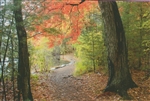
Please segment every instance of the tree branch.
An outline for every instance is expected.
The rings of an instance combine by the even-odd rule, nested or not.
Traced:
[[[77,6],[83,3],[84,2],[86,1],[84,0],[82,0],[77,4],[66,3],[66,5]]]

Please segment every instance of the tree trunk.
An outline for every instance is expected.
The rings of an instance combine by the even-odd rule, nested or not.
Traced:
[[[14,0],[14,4],[16,8],[15,8],[14,12],[15,16],[16,26],[18,38],[19,52],[19,57],[18,70],[18,74],[19,72],[17,83],[18,81],[18,88],[19,92],[18,96],[18,100],[20,100],[20,95],[22,95],[24,101],[33,101],[32,95],[30,87],[30,72],[29,61],[29,57],[27,43],[27,35],[26,31],[24,27],[22,15],[22,11],[21,2],[23,0]]]
[[[93,64],[94,72],[96,72],[96,68],[95,64],[96,66],[95,61],[95,52],[94,48],[95,50],[94,45],[95,47],[94,36],[92,32],[92,60]]]
[[[103,19],[104,23],[106,43],[105,43],[107,48],[108,56],[108,61],[109,75],[109,79],[107,85],[105,89],[105,91],[110,91],[115,92],[122,96],[122,97],[126,98],[128,97],[127,90],[130,88],[136,87],[137,86],[132,79],[131,76],[128,65],[128,61],[127,56],[128,56],[126,44],[125,33],[123,27],[123,26],[120,15],[118,9],[118,7],[115,1],[109,2],[102,2],[99,0],[99,5],[101,9]]]
[[[0,63],[1,63],[2,49],[1,51],[2,47],[1,49],[2,39],[2,27],[0,23]],[[2,64],[0,64],[0,65],[1,65]]]

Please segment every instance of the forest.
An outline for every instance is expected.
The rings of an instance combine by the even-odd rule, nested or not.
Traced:
[[[121,101],[125,100],[140,101],[146,101],[150,100],[150,21],[150,2],[140,2],[135,0],[119,1],[87,0],[0,0],[0,101],[113,101]]]

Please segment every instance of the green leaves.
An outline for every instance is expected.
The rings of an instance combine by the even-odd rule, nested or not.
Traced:
[[[142,47],[143,45],[144,49],[143,51],[147,53],[149,53],[150,51],[150,40],[145,40],[142,42]]]
[[[150,28],[149,24],[150,26],[150,20],[148,19],[147,21],[143,22],[142,27],[139,29],[149,29]]]
[[[106,57],[104,53],[105,53],[105,49],[103,40],[102,35],[100,32],[96,31],[94,27],[91,26],[91,27],[87,29],[89,30],[82,30],[82,33],[78,39],[79,43],[75,44],[76,52],[76,54],[82,61],[77,62],[77,66],[76,71],[78,73],[74,73],[77,75],[80,74],[91,71],[95,71],[95,69],[98,69],[100,65],[103,66],[105,65],[105,61],[104,63]],[[80,71],[81,69],[81,73]]]
[[[129,65],[131,67],[137,68],[141,66],[143,69],[147,60],[147,63],[149,58],[150,57],[148,57],[150,36],[149,34],[150,28],[150,15],[149,10],[150,10],[149,6],[150,4],[145,2],[136,2],[128,3],[122,2],[124,3],[119,3],[120,5],[120,9],[122,9],[121,13],[122,15],[123,24],[125,29],[127,42],[128,49]]]

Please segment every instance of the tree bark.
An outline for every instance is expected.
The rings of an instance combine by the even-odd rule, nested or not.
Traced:
[[[120,95],[125,98],[128,98],[127,90],[130,88],[136,87],[137,86],[132,79],[131,76],[128,65],[128,56],[126,44],[125,33],[123,27],[123,26],[120,15],[118,9],[117,3],[115,1],[109,2],[102,2],[99,0],[99,6],[100,6],[103,19],[104,23],[105,33],[105,42],[108,54],[108,62],[109,74],[109,78],[105,91],[109,91],[118,93]]]
[[[2,38],[2,26],[0,24],[0,64],[1,62],[1,58],[2,52],[1,48]]]
[[[27,35],[23,22],[22,13],[22,9],[21,4],[22,0],[14,0],[14,5],[16,8],[14,10],[16,25],[17,32],[18,38],[19,52],[19,56],[18,71],[19,75],[18,73],[18,80],[17,78],[18,86],[19,93],[18,96],[19,101],[20,99],[20,95],[22,95],[24,101],[33,101],[33,99],[30,86],[30,74],[29,59],[28,51],[27,40]]]

